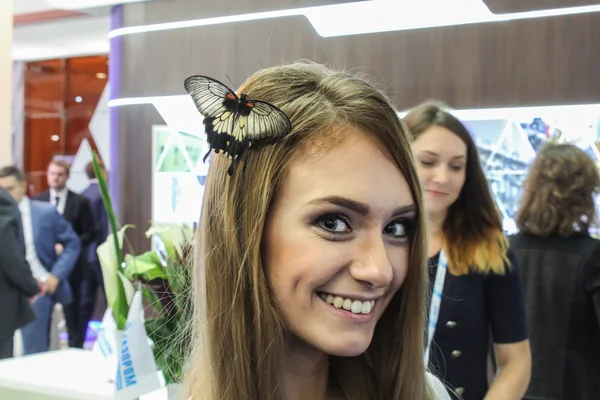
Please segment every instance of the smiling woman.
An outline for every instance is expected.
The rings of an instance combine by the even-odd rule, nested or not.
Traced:
[[[437,396],[439,381],[427,379],[422,359],[424,317],[426,248],[421,192],[410,148],[409,137],[387,99],[367,82],[354,76],[307,62],[258,71],[239,90],[255,102],[264,101],[286,113],[293,130],[280,138],[266,142],[255,141],[235,159],[235,168],[230,169],[230,158],[218,153],[212,158],[207,181],[199,235],[197,258],[195,341],[187,382],[190,397],[201,400],[324,399],[423,399],[446,398]],[[214,140],[226,140],[215,133]]]

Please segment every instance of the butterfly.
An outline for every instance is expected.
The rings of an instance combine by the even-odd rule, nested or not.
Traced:
[[[184,83],[185,88],[193,100],[198,110],[204,117],[204,123],[208,141],[209,149],[202,161],[206,160],[211,151],[224,154],[232,160],[228,172],[231,177],[235,161],[240,154],[256,140],[280,137],[288,134],[292,128],[290,120],[283,111],[273,105],[266,102],[250,99],[243,92],[239,97],[223,83],[209,77],[196,75],[187,78]]]

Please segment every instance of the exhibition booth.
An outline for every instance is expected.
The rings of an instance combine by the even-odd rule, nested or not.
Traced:
[[[584,105],[458,110],[452,111],[467,127],[473,136],[478,148],[482,165],[502,216],[505,231],[510,234],[516,231],[514,220],[524,180],[529,165],[542,145],[548,141],[573,143],[580,147],[600,165],[600,154],[596,145],[600,132],[600,104]],[[160,115],[163,122],[152,126],[151,132],[143,132],[152,136],[152,182],[152,222],[157,223],[194,225],[199,220],[209,159],[205,164],[203,159],[208,150],[201,117],[189,95],[138,99],[138,104],[152,105]],[[23,399],[113,399],[114,382],[106,378],[103,358],[96,351],[71,350],[57,351],[0,363],[0,398]],[[162,388],[142,397],[144,399],[167,399],[171,397],[159,372]],[[42,380],[27,371],[38,370],[41,366],[52,373]],[[131,105],[117,100],[108,103],[110,107],[125,107]],[[84,374],[81,370],[82,365],[86,365]],[[51,366],[65,366],[59,369]]]
[[[596,144],[600,135],[600,104],[461,110],[452,111],[465,124],[475,139],[484,171],[503,217],[504,230],[508,233],[513,233],[517,230],[514,222],[523,183],[529,165],[542,145],[548,141],[573,143],[580,147],[600,165],[600,153]],[[145,99],[149,103],[153,104],[164,120],[164,124],[152,126],[153,176],[152,219],[163,222],[198,222],[208,164],[202,160],[208,149],[202,128],[202,119],[189,96],[169,96]]]

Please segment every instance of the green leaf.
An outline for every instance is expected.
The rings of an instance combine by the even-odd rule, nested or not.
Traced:
[[[118,274],[118,270],[123,265],[122,241],[123,236],[114,233],[119,232],[117,220],[108,190],[108,187],[104,173],[99,165],[96,152],[92,152],[92,163],[94,172],[97,179],[102,199],[107,215],[112,234],[108,237],[106,242],[98,248],[98,255],[104,254],[104,264],[100,261],[104,278],[106,293],[111,292],[109,303],[112,309],[118,330],[125,330],[129,306],[127,298],[126,290]],[[112,252],[106,247],[101,250],[101,247],[112,242],[113,247]],[[124,232],[126,227],[120,231]]]
[[[183,258],[183,248],[193,239],[193,230],[188,224],[167,223],[162,224],[154,224],[146,233],[146,238],[155,235],[163,242],[169,258],[174,257],[180,260]]]
[[[104,284],[107,297],[107,301],[113,311],[114,316],[117,324],[117,328],[121,330],[125,329],[127,315],[131,298],[127,294],[123,281],[119,276],[122,264],[118,262],[122,251],[123,236],[130,225],[125,225],[116,235],[110,234],[106,241],[98,247],[97,251],[104,279]]]
[[[164,268],[160,259],[155,251],[149,251],[138,256],[127,255],[125,258],[125,265],[124,273],[130,280],[141,279],[149,281],[156,279],[166,279]]]
[[[158,297],[155,292],[145,286],[143,287],[142,288],[142,293],[145,298],[152,308],[156,314],[160,314],[164,311],[162,307],[162,305]]]
[[[124,289],[126,302],[128,306],[130,305],[135,293],[135,287],[133,283],[120,271],[117,271],[117,274]]]

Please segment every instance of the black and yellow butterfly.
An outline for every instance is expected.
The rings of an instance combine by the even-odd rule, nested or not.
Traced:
[[[243,93],[238,97],[234,92],[222,83],[214,79],[204,76],[191,76],[184,81],[185,89],[192,97],[198,110],[204,117],[204,123],[208,140],[209,150],[204,157],[204,162],[211,151],[224,154],[231,159],[231,165],[227,174],[232,175],[234,163],[237,157],[256,140],[279,137],[288,134],[291,130],[291,124],[285,113],[276,107],[266,102],[248,99],[247,95]]]

